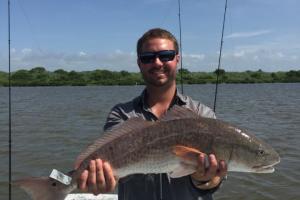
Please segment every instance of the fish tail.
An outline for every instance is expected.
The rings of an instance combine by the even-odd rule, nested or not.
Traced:
[[[72,186],[67,186],[55,180],[48,177],[38,177],[36,178],[27,178],[13,181],[11,185],[16,186],[22,188],[32,199],[33,200],[64,200],[68,193],[72,191]]]

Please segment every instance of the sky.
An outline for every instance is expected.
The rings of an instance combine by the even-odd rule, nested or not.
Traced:
[[[11,0],[11,70],[28,69],[39,66],[44,66],[49,72],[58,69],[81,71],[89,71],[97,69],[107,69],[113,71],[119,71],[124,70],[134,72],[139,70],[136,61],[136,42],[145,31],[155,27],[167,29],[180,40],[178,0],[39,0]],[[227,71],[255,71],[260,69],[267,72],[296,70],[300,70],[300,0],[228,0],[221,64],[221,68]],[[218,66],[218,61],[221,37],[222,23],[225,4],[225,0],[180,0],[181,6],[181,21],[182,67],[194,72],[199,71],[214,71]],[[7,0],[0,0],[0,71],[8,71],[8,17]]]

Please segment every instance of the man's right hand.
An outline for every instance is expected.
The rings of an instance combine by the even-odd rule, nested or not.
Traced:
[[[109,163],[105,162],[104,162],[100,159],[95,159],[97,160],[92,160],[90,161],[88,169],[84,170],[80,176],[77,181],[79,189],[85,191],[93,193],[95,195],[97,195],[101,193],[106,193],[111,192],[115,189],[117,181],[116,180],[113,174],[113,171]]]

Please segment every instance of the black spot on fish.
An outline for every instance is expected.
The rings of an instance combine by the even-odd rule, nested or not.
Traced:
[[[54,181],[52,184],[53,188],[54,187],[57,185]]]

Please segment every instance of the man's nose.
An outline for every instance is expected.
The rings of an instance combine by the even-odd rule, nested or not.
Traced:
[[[163,62],[160,60],[158,56],[156,56],[154,62],[155,65],[159,67],[163,66]]]

